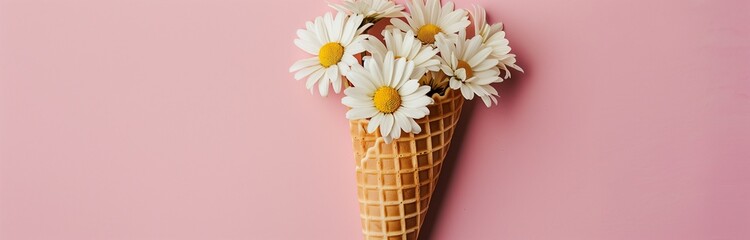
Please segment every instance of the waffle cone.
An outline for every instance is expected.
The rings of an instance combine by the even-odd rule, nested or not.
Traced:
[[[430,114],[424,118],[416,120],[422,130],[420,134],[402,134],[400,138],[387,145],[377,132],[370,134],[366,131],[368,120],[356,120],[350,121],[351,132],[355,153],[358,196],[363,233],[366,239],[417,239],[428,209],[433,192],[437,183],[443,162],[449,148],[455,127],[458,121],[464,100],[459,91],[448,90],[444,96],[434,96],[435,104],[428,106]]]

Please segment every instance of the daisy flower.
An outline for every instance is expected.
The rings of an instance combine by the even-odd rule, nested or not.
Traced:
[[[440,71],[439,65],[440,61],[434,57],[438,51],[432,47],[421,44],[411,31],[405,33],[397,29],[391,29],[382,31],[385,42],[385,44],[378,39],[372,38],[363,41],[364,48],[378,61],[382,62],[387,52],[393,52],[396,58],[403,58],[414,63],[415,69],[411,77],[418,78],[422,76],[428,71]]]
[[[353,14],[364,15],[364,23],[374,23],[383,18],[401,17],[404,6],[396,4],[392,1],[386,0],[347,0],[340,4],[328,4],[333,8],[339,11]]]
[[[347,77],[354,86],[347,88],[344,92],[346,96],[342,99],[342,103],[351,108],[346,114],[347,118],[351,120],[370,118],[366,131],[373,134],[378,128],[386,143],[390,143],[393,139],[399,139],[402,131],[406,133],[420,133],[421,129],[414,119],[421,119],[430,113],[426,105],[433,104],[433,99],[425,95],[430,91],[430,86],[420,86],[418,79],[411,79],[411,74],[414,69],[414,63],[401,58],[395,60],[393,52],[387,52],[383,62],[371,57],[365,61],[365,67],[353,66],[352,70]]]
[[[466,10],[460,9],[454,10],[454,4],[451,2],[446,3],[444,7],[440,5],[440,0],[427,0],[426,3],[421,0],[412,0],[406,3],[410,11],[410,14],[404,14],[407,22],[396,18],[390,19],[393,26],[405,32],[411,31],[415,32],[418,39],[425,44],[434,44],[436,35],[440,33],[447,34],[449,39],[454,39],[458,31],[466,29],[470,24]]]
[[[503,79],[499,77],[500,72],[497,66],[499,61],[491,56],[492,48],[483,45],[481,36],[476,36],[467,41],[465,35],[465,31],[460,31],[457,41],[453,42],[445,38],[441,35],[437,35],[437,45],[440,52],[441,60],[441,68],[446,75],[450,77],[449,84],[450,88],[455,89],[460,89],[463,96],[469,100],[473,99],[475,94],[481,98],[487,107],[491,106],[491,102],[497,103],[498,92],[489,84],[496,82],[501,82]]]
[[[515,64],[516,60],[516,55],[510,53],[511,49],[509,46],[509,41],[505,38],[505,34],[502,23],[488,24],[486,20],[486,12],[484,8],[475,5],[474,10],[471,14],[474,21],[475,29],[475,33],[480,36],[481,36],[483,44],[492,48],[492,52],[491,57],[499,60],[498,66],[505,72],[504,78],[506,79],[510,77],[510,72],[508,67],[515,69],[518,71],[523,72],[522,68]]]
[[[362,24],[363,16],[359,15],[348,16],[340,11],[334,18],[330,12],[321,17],[317,17],[314,22],[307,21],[305,29],[297,30],[298,39],[293,40],[298,47],[306,52],[317,56],[297,61],[290,67],[289,72],[297,72],[294,77],[298,80],[307,77],[306,87],[312,92],[316,82],[321,96],[327,96],[329,91],[329,85],[333,86],[334,92],[339,93],[345,83],[342,78],[349,70],[352,65],[358,65],[358,61],[353,55],[363,52],[362,41],[370,36],[362,33],[372,24]]]

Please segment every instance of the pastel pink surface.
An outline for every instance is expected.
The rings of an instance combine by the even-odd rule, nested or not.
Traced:
[[[296,29],[328,9],[324,1],[93,1],[0,0],[0,239],[359,239],[360,231],[352,155],[344,106],[339,103],[340,95],[323,98],[311,94],[286,71],[295,60],[307,56],[292,44]],[[458,7],[470,7],[473,2],[486,7],[492,21],[504,21],[513,48],[527,74],[514,73],[514,78],[500,85],[501,105],[488,109],[479,103],[464,115],[465,130],[453,149],[455,157],[434,217],[427,235],[434,239],[750,239],[750,27],[750,1],[592,1],[458,1]]]

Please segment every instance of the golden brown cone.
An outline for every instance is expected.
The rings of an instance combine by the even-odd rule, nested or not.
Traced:
[[[371,134],[366,132],[368,120],[350,120],[351,134],[355,151],[358,192],[363,233],[366,240],[383,239],[416,240],[426,215],[430,200],[436,185],[444,159],[449,148],[455,127],[458,121],[464,100],[459,91],[448,90],[444,96],[434,96],[435,104],[428,106],[430,114],[424,118],[416,120],[422,130],[420,134],[410,134],[402,133],[401,138],[395,140],[390,144],[386,144],[377,131]]]

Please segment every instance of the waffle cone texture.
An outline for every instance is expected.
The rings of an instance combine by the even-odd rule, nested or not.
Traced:
[[[459,91],[448,90],[444,96],[434,96],[435,103],[429,106],[430,114],[424,118],[416,120],[422,130],[419,134],[409,134],[403,133],[399,139],[394,139],[392,143],[386,144],[378,131],[367,133],[368,120],[351,120],[350,127],[355,153],[358,196],[363,234],[366,240],[383,239],[416,240],[426,215],[445,158],[463,105],[464,100]]]

